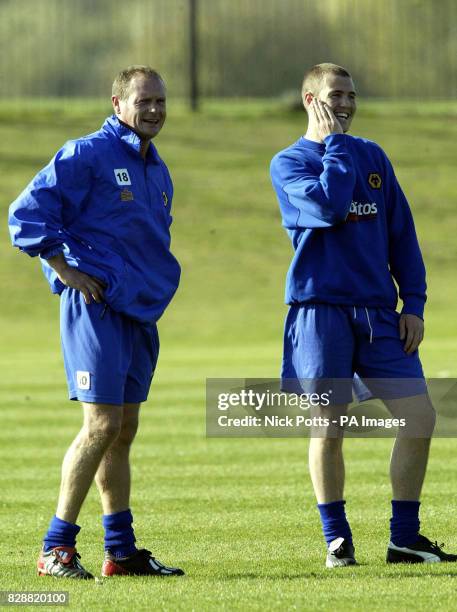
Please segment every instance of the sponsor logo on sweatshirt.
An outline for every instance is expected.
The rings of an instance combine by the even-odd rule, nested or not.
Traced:
[[[120,197],[121,201],[131,201],[134,199],[133,192],[132,192],[126,188],[124,188],[121,192]]]
[[[376,218],[378,212],[377,207],[377,203],[374,202],[370,203],[364,203],[353,201],[352,200],[350,210],[346,219],[346,221],[357,221],[355,222]]]

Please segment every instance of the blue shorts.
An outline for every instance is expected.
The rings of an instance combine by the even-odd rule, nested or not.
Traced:
[[[283,390],[297,392],[323,392],[331,380],[335,394],[331,403],[351,403],[354,389],[359,400],[373,395],[382,399],[393,399],[426,393],[426,385],[418,351],[410,355],[406,354],[399,336],[399,314],[392,309],[359,307],[309,303],[291,306],[287,315],[285,325],[283,359],[281,377]]]
[[[60,310],[61,340],[70,399],[93,403],[118,404],[144,402],[147,398],[159,351],[159,340],[156,324],[143,324],[119,314],[103,304],[92,302],[86,306],[82,293],[71,288],[67,288],[62,292]]]

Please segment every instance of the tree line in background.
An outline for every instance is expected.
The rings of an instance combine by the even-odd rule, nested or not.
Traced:
[[[299,89],[304,69],[316,63],[327,60],[344,65],[353,73],[361,95],[384,98],[448,99],[457,96],[457,0],[287,0],[197,0],[197,58],[199,91],[203,97],[239,97],[276,96]],[[11,0],[0,0],[0,65],[2,98],[64,96],[107,96],[114,75],[122,68],[133,63],[148,63],[164,74],[171,97],[186,96],[189,91],[189,0]]]

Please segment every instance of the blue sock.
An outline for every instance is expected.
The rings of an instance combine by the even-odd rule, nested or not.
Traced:
[[[51,521],[47,532],[43,541],[44,551],[46,552],[53,548],[61,546],[71,547],[75,547],[76,543],[76,537],[80,530],[80,526],[68,522],[61,519],[54,515]]]
[[[105,549],[111,553],[116,557],[124,557],[129,556],[136,552],[135,540],[134,532],[132,527],[133,517],[130,509],[109,515],[104,515],[102,520],[105,533]]]
[[[335,538],[342,537],[352,545],[352,533],[346,517],[344,506],[345,504],[345,500],[340,500],[334,502],[319,504],[317,506],[319,510],[321,518],[323,533],[328,546]]]
[[[391,540],[394,545],[401,547],[406,547],[414,543],[417,539],[420,527],[419,512],[420,501],[402,501],[392,500],[392,517],[390,521]]]

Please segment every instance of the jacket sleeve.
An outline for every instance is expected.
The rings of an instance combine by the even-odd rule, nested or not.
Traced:
[[[396,178],[390,161],[386,157],[387,170],[386,174],[387,180],[387,206],[389,241],[389,264],[390,270],[399,288],[399,296],[403,303],[402,313],[415,315],[423,318],[424,308],[426,300],[426,275],[424,263],[417,238],[412,214],[405,196]]]
[[[322,158],[323,169],[319,176],[315,168],[316,164],[309,160],[301,160],[294,157],[286,151],[274,157],[271,166],[271,177],[279,202],[284,226],[289,229],[300,228],[323,228],[330,227],[345,220],[351,205],[356,177],[352,159],[348,147],[348,136],[341,134],[329,135],[325,140],[326,150]]]
[[[70,141],[59,151],[46,167],[41,170],[26,188],[11,205],[9,211],[9,229],[13,245],[33,257],[39,255],[45,259],[52,257],[63,250],[64,237],[61,232],[66,222],[77,216],[83,202],[90,190],[91,182],[91,173],[79,141]]]

